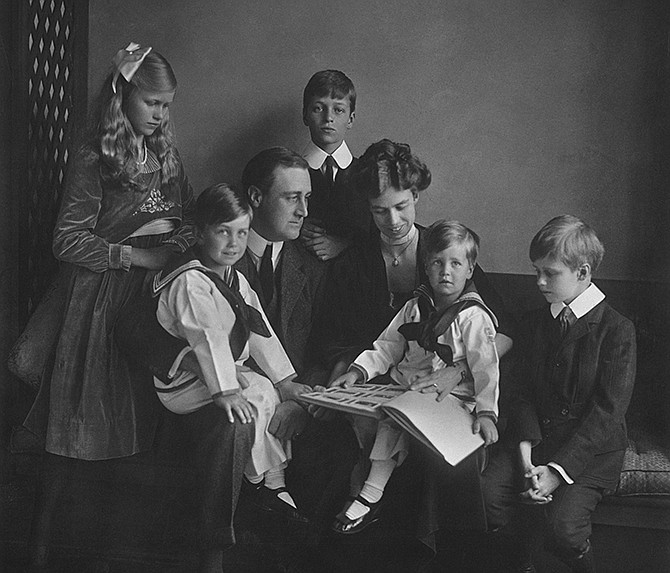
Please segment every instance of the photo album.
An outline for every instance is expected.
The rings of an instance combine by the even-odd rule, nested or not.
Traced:
[[[389,385],[361,384],[347,388],[333,387],[321,392],[312,392],[301,395],[301,400],[307,403],[352,414],[380,419],[386,416],[391,418],[408,433],[441,456],[450,464],[454,466],[483,445],[484,441],[479,434],[474,434],[472,430],[474,416],[470,414],[462,401],[451,394],[438,403],[435,393],[424,393],[407,390],[399,386]]]

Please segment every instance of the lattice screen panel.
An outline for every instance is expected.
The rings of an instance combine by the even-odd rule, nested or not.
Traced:
[[[29,106],[26,191],[28,196],[26,205],[27,231],[23,235],[28,244],[22,249],[27,257],[22,285],[28,313],[32,312],[36,303],[54,276],[56,263],[51,253],[52,234],[68,161],[72,151],[70,147],[73,128],[73,107],[75,46],[74,17],[75,4],[80,0],[25,0],[27,5],[23,23],[28,25],[27,44],[28,68],[26,72],[28,102]]]

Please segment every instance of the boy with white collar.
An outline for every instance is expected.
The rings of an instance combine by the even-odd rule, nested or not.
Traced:
[[[355,241],[367,234],[370,222],[369,209],[364,194],[356,193],[349,176],[351,165],[356,161],[344,140],[347,131],[352,127],[355,117],[356,93],[353,83],[343,72],[336,70],[322,70],[312,76],[304,89],[303,98],[303,122],[309,128],[311,140],[303,154],[309,165],[312,189],[309,207],[310,215],[303,225],[301,237],[308,250],[322,260],[329,260],[335,258]]]
[[[634,384],[636,361],[635,329],[632,323],[609,306],[604,294],[590,281],[604,254],[604,248],[593,230],[577,217],[562,214],[548,222],[534,237],[530,246],[530,257],[537,275],[537,286],[549,305],[530,313],[524,323],[520,360],[517,380],[521,388],[510,419],[510,432],[516,443],[516,451],[501,451],[492,460],[484,476],[484,490],[490,528],[500,528],[510,520],[510,512],[520,499],[528,505],[543,505],[553,547],[560,558],[575,571],[594,571],[593,553],[589,539],[591,532],[591,515],[606,489],[614,488],[618,480],[627,444],[625,416]],[[523,571],[533,572],[532,551],[526,551]]]

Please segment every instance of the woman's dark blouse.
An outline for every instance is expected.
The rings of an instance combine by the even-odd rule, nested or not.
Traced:
[[[353,361],[360,352],[370,347],[397,312],[398,305],[391,306],[384,260],[382,255],[379,232],[375,229],[368,240],[347,250],[331,264],[329,271],[325,313],[320,321],[323,331],[321,337],[324,362],[331,368],[339,360]],[[513,338],[512,319],[504,307],[503,301],[480,267],[476,264],[473,276],[475,286],[486,304],[495,314],[499,322],[497,331]],[[419,233],[419,242],[417,253],[416,286],[427,281],[423,262],[420,257],[420,249],[424,228],[418,225]]]

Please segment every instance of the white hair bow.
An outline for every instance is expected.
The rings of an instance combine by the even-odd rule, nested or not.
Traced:
[[[128,83],[132,78],[148,53],[151,51],[151,47],[142,48],[139,44],[132,42],[124,49],[120,49],[113,58],[112,61],[116,69],[112,81],[112,88],[114,93],[117,93],[116,82],[120,73]]]

